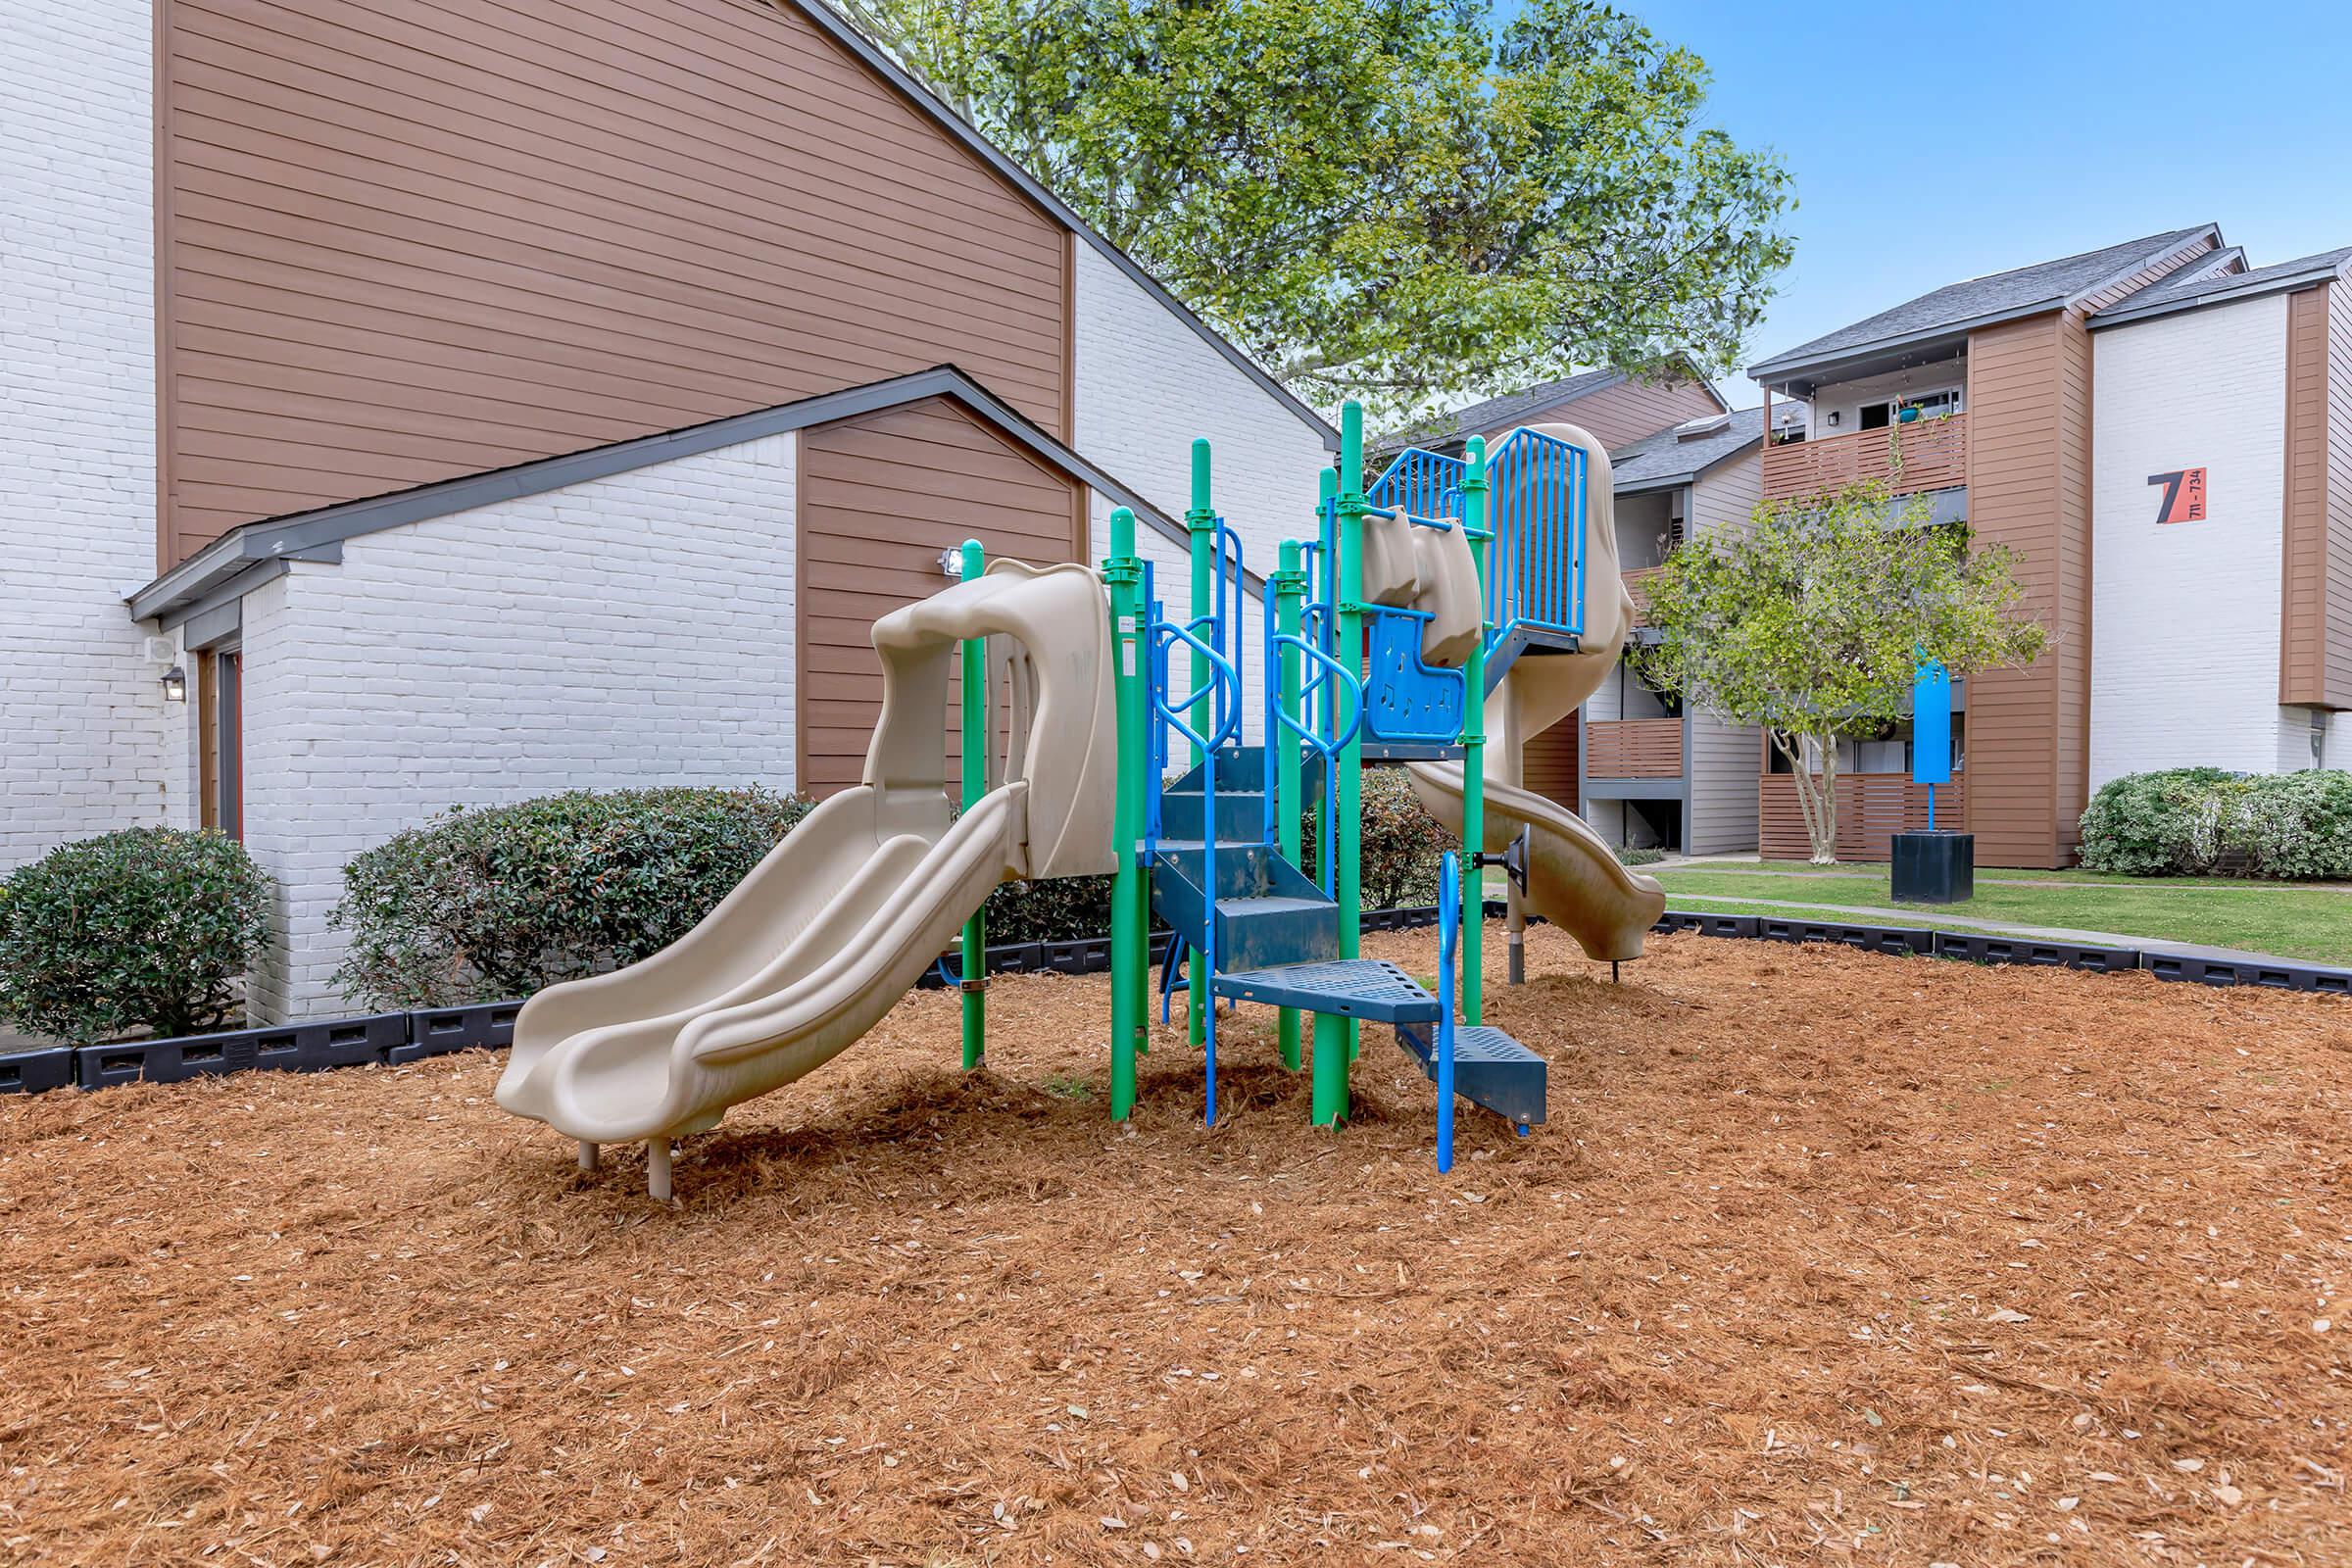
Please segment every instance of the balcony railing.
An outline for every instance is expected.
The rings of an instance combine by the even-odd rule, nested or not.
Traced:
[[[1762,453],[1762,492],[1767,501],[1787,500],[1838,490],[1859,482],[1878,480],[1897,495],[1965,485],[1968,453],[1965,413],[1884,428],[1781,445],[1768,445]]]
[[[1656,576],[1662,567],[1653,566],[1625,570],[1621,575],[1634,604],[1636,624],[1645,622],[1648,610],[1646,587],[1648,581]]]
[[[1837,827],[1835,853],[1840,860],[1884,860],[1889,858],[1892,834],[1927,828],[1928,786],[1913,783],[1908,773],[1840,773],[1836,780]],[[1812,853],[1792,774],[1769,771],[1759,777],[1760,853],[1767,859],[1805,859]],[[1939,826],[1957,829],[1965,820],[1966,777],[1956,773],[1950,783],[1936,787],[1936,819]]]
[[[1640,779],[1680,778],[1684,765],[1683,719],[1676,717],[1587,721],[1585,738],[1586,773],[1590,779]]]

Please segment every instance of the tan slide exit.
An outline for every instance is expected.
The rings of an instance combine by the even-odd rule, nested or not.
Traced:
[[[667,1197],[667,1140],[716,1125],[727,1107],[811,1073],[872,1028],[933,962],[994,887],[1004,881],[1112,870],[1110,813],[1116,763],[1107,617],[1101,578],[1089,567],[998,562],[985,575],[885,615],[872,630],[885,673],[883,708],[860,783],[818,806],[688,935],[638,965],[539,991],[523,1007],[496,1099],[504,1109],[543,1121],[583,1145],[648,1139],[655,1196]],[[1008,712],[1004,752],[992,758],[992,790],[952,821],[941,729],[957,647],[989,637],[992,696],[1003,693]]]
[[[1660,884],[1622,865],[1603,839],[1571,810],[1522,788],[1523,745],[1581,707],[1610,674],[1634,626],[1635,608],[1620,574],[1614,524],[1612,471],[1604,448],[1583,429],[1563,423],[1531,427],[1589,453],[1585,516],[1585,601],[1580,652],[1522,655],[1486,700],[1484,851],[1500,853],[1524,828],[1529,844],[1527,902],[1535,910],[1572,935],[1591,958],[1608,960],[1640,956],[1644,935],[1664,910],[1666,898]],[[1457,835],[1463,828],[1461,762],[1414,762],[1407,765],[1416,795],[1433,816]]]

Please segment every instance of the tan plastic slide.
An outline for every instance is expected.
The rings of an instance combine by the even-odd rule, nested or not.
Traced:
[[[1644,935],[1663,911],[1666,898],[1659,882],[1625,868],[1599,835],[1571,810],[1522,788],[1523,745],[1579,708],[1608,678],[1634,626],[1635,607],[1620,575],[1614,527],[1612,469],[1602,446],[1579,426],[1544,423],[1530,428],[1579,447],[1590,455],[1587,470],[1584,626],[1577,654],[1530,654],[1520,657],[1487,699],[1483,850],[1501,853],[1524,828],[1529,844],[1527,903],[1576,939],[1591,958],[1608,960],[1636,957],[1642,953]],[[1416,796],[1439,821],[1457,835],[1463,827],[1463,765],[1458,762],[1415,762],[1407,765]]]
[[[577,1140],[586,1165],[600,1143],[647,1139],[654,1196],[667,1198],[669,1140],[715,1126],[727,1107],[811,1073],[867,1032],[927,969],[994,887],[1005,881],[1111,871],[1111,812],[1116,764],[1107,614],[1101,579],[1090,567],[999,562],[987,574],[884,616],[872,628],[885,675],[883,709],[859,785],[823,802],[685,937],[638,964],[540,991],[522,1009],[496,1102]],[[992,695],[1005,702],[1004,752],[992,760],[992,790],[951,823],[943,731],[956,648],[989,637]]]

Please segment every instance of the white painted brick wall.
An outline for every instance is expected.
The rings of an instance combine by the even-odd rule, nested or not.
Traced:
[[[2308,717],[2278,705],[2281,585],[2285,300],[2274,297],[2153,318],[2094,334],[2092,710],[2089,748],[2090,786],[2132,771],[2191,764],[2264,772],[2310,763]],[[2197,466],[2209,469],[2208,516],[2203,522],[2158,524],[2161,489],[2148,483],[2151,474]]]
[[[1282,538],[1313,539],[1320,471],[1332,461],[1320,433],[1207,344],[1191,327],[1083,241],[1076,248],[1076,448],[1170,517],[1180,520],[1190,502],[1191,443],[1198,436],[1211,441],[1214,503],[1243,541],[1246,565],[1261,577],[1275,570]],[[1154,564],[1157,591],[1172,616],[1182,617],[1190,604],[1188,546],[1139,522],[1139,553]],[[1262,727],[1259,650],[1261,606],[1253,595],[1246,610],[1249,667],[1245,674],[1243,740],[1256,744]],[[1097,560],[1107,553],[1109,505],[1098,495],[1093,504],[1093,551]]]
[[[1076,448],[1174,519],[1189,506],[1191,441],[1200,436],[1211,441],[1215,504],[1244,541],[1247,565],[1261,575],[1273,569],[1281,538],[1313,539],[1320,470],[1332,461],[1319,432],[1269,394],[1091,246],[1076,246]],[[1097,520],[1096,552],[1102,555],[1107,543],[1103,513]]]
[[[172,645],[150,640],[126,618],[122,598],[154,576],[154,363],[150,15],[147,0],[0,0],[0,556],[10,563],[0,639],[0,871],[69,840],[128,825],[187,819],[185,748],[171,743],[185,712],[166,709],[159,684]]]
[[[276,946],[251,981],[251,1009],[262,1022],[323,1015],[344,1007],[330,980],[344,944],[327,924],[347,859],[449,806],[510,802],[573,788],[682,784],[792,786],[795,769],[794,526],[798,438],[785,434],[350,540],[340,565],[302,565],[245,598],[245,841],[277,886]]]

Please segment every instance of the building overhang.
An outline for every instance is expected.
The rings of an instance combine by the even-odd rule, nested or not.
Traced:
[[[1138,493],[1037,426],[951,365],[786,404],[493,470],[240,525],[125,598],[133,621],[156,621],[165,631],[222,607],[300,563],[338,564],[345,540],[736,445],[938,397],[950,399],[1045,465],[1135,513],[1144,525],[1190,549],[1188,529],[1142,499]],[[1251,572],[1249,585],[1262,593],[1262,580]]]

